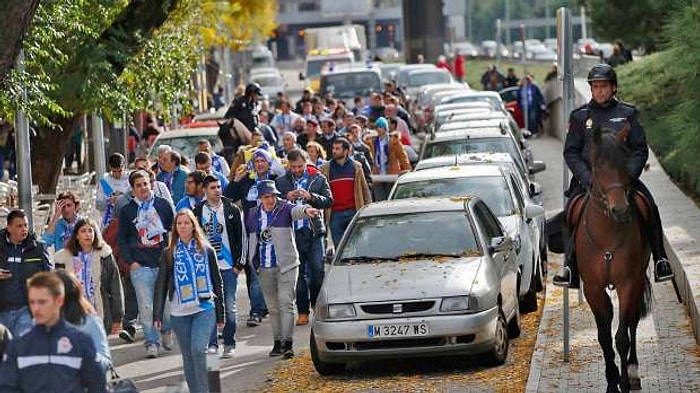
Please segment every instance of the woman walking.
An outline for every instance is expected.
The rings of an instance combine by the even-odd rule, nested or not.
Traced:
[[[202,230],[192,211],[184,209],[176,214],[169,245],[165,250],[161,259],[154,295],[154,326],[159,329],[162,323],[166,297],[169,301],[171,321],[182,353],[185,378],[191,393],[205,393],[209,391],[206,369],[206,351],[212,329],[215,323],[222,326],[224,321],[223,296],[223,286],[215,252],[207,242]]]
[[[88,219],[81,218],[75,224],[73,231],[64,248],[55,254],[54,259],[57,268],[64,268],[75,275],[82,287],[85,297],[102,320],[106,330],[116,335],[121,329],[121,322],[123,315],[123,290],[117,265],[110,246],[105,243],[100,234],[97,223]]]

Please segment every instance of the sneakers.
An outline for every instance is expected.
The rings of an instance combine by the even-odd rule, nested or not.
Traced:
[[[655,262],[654,269],[654,274],[655,282],[661,282],[671,280],[674,276],[672,269],[670,264],[666,258],[662,258]]]
[[[211,345],[213,346],[209,346],[205,351],[205,354],[217,354],[218,352],[218,348],[219,347]]]
[[[249,318],[246,323],[248,327],[254,327],[259,326],[262,322],[262,317],[258,314],[252,314]]]
[[[228,359],[233,358],[234,354],[235,346],[231,345],[225,345],[224,348],[223,353],[221,357],[224,359]]]
[[[134,338],[135,334],[135,330],[133,327],[127,326],[120,331],[118,335],[121,339],[127,343],[132,343],[136,340]]]
[[[174,339],[173,336],[173,332],[171,331],[169,332],[164,332],[161,334],[162,340],[162,344],[163,348],[167,351],[171,351],[173,348]]]
[[[158,357],[158,349],[157,345],[153,344],[146,347],[146,357],[150,359],[154,359]]]
[[[285,341],[282,345],[282,356],[286,359],[294,358],[295,354],[293,349],[293,345],[292,341]]]
[[[282,345],[281,341],[275,339],[273,349],[270,351],[269,356],[271,357],[282,356],[283,352],[282,351]]]
[[[296,323],[296,326],[303,326],[308,325],[309,321],[309,314],[307,313],[299,313]]]

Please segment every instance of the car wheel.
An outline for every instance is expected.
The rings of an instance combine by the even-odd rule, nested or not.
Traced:
[[[314,367],[319,374],[326,376],[333,375],[337,375],[343,373],[346,365],[343,363],[330,363],[324,362],[320,359],[314,333],[311,330],[310,337],[310,349],[312,361]]]
[[[538,268],[536,272],[536,275],[534,279],[536,286],[535,291],[540,292],[544,290],[544,278],[543,271],[545,263],[540,259],[538,264],[535,264]]]
[[[515,313],[511,319],[508,323],[507,333],[509,338],[516,338],[520,337],[521,333],[521,315],[519,309],[519,307],[515,307]]]
[[[485,355],[483,359],[484,364],[488,366],[496,366],[504,364],[507,357],[509,344],[508,338],[507,327],[505,316],[500,305],[499,304],[498,314],[492,347]]]
[[[537,303],[537,274],[533,274],[528,291],[520,300],[520,311],[524,314],[533,312],[537,311],[538,306]],[[539,271],[536,264],[535,269]]]

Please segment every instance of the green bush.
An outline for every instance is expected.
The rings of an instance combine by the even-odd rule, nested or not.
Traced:
[[[672,15],[664,29],[664,45],[667,49],[619,68],[620,90],[620,97],[624,100],[632,103],[641,110],[643,123],[651,146],[666,171],[696,202],[700,200],[700,161],[697,157],[700,153],[700,72],[700,6],[695,5],[686,7]]]

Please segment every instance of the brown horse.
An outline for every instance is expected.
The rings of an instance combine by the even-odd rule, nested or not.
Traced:
[[[619,392],[618,387],[624,392],[641,389],[636,351],[636,330],[639,322],[651,309],[651,288],[646,272],[650,256],[650,247],[643,228],[649,211],[642,197],[634,191],[634,180],[630,177],[627,167],[629,153],[624,142],[630,129],[628,125],[617,133],[595,129],[592,136],[591,153],[592,178],[590,187],[577,210],[580,218],[574,233],[576,255],[585,296],[594,315],[598,331],[598,341],[604,353],[608,393]],[[617,368],[612,342],[611,327],[613,316],[613,306],[605,287],[616,289],[619,300],[619,323],[615,338],[615,345],[621,360],[621,368]]]

